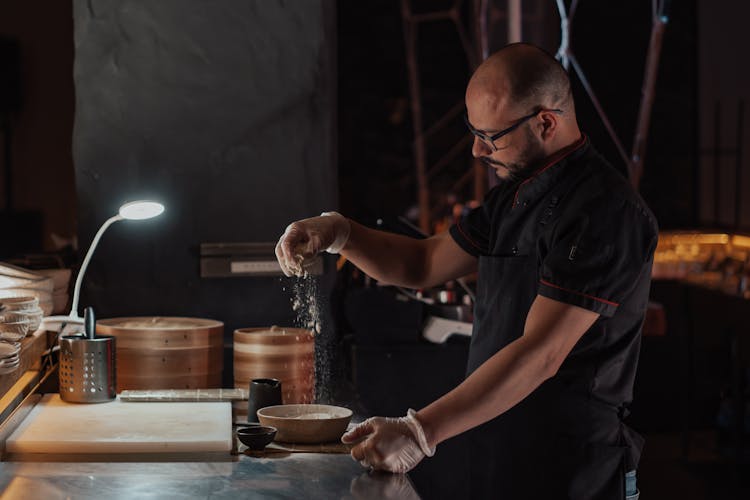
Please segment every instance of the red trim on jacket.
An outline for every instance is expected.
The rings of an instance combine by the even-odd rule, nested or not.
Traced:
[[[576,291],[565,288],[551,283],[543,279],[539,282],[548,286],[578,295],[595,300],[599,302],[618,307],[619,303],[614,302]]]
[[[519,194],[522,187],[529,182],[533,180],[543,172],[574,152],[582,147],[586,142],[586,137],[583,133],[580,138],[573,144],[558,151],[549,157],[544,165],[539,169],[530,177],[522,182],[517,189],[515,195],[512,208],[515,208],[517,204]]]

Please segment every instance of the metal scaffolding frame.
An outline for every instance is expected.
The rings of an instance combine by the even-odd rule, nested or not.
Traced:
[[[469,65],[473,71],[489,54],[489,46],[494,24],[505,19],[508,23],[508,41],[519,41],[521,37],[521,0],[507,0],[507,10],[500,9],[493,5],[491,0],[466,0],[472,3],[467,7],[464,0],[454,0],[452,6],[447,9],[424,13],[413,13],[411,0],[401,0],[401,9],[405,46],[414,142],[413,142],[420,230],[430,234],[433,211],[430,198],[430,182],[460,154],[470,147],[472,140],[471,136],[465,135],[457,141],[433,165],[428,165],[428,142],[431,137],[460,117],[464,106],[462,98],[430,126],[425,127],[422,105],[422,84],[420,80],[417,45],[419,26],[424,23],[439,21],[449,21],[453,23]],[[474,198],[481,199],[486,191],[488,175],[485,167],[476,160],[471,168],[453,184],[453,190],[463,189],[469,181],[474,180]],[[470,11],[471,20],[464,20],[464,11]]]
[[[655,87],[664,32],[668,21],[667,13],[670,0],[652,0],[652,26],[646,61],[636,128],[631,153],[627,153],[625,147],[614,129],[575,55],[570,46],[571,34],[570,30],[579,0],[572,0],[570,8],[566,9],[564,0],[556,0],[561,23],[561,43],[556,56],[567,71],[571,65],[575,72],[627,168],[631,184],[638,190],[643,172],[648,133],[655,94]]]
[[[464,107],[463,99],[457,102],[429,127],[425,127],[422,102],[422,84],[420,80],[417,45],[419,26],[424,23],[447,20],[453,23],[471,69],[476,68],[490,53],[489,43],[495,23],[503,19],[507,21],[508,43],[521,40],[521,0],[505,0],[506,10],[498,9],[491,0],[457,0],[447,9],[424,13],[413,13],[411,0],[401,0],[401,7],[413,132],[413,142],[420,230],[429,234],[432,230],[433,208],[431,204],[430,183],[436,176],[472,143],[473,138],[467,135],[458,140],[433,165],[428,165],[428,140],[459,117]],[[571,28],[579,0],[572,0],[568,9],[564,0],[555,0],[560,17],[561,41],[556,56],[567,70],[572,66],[624,162],[632,184],[637,189],[643,174],[645,150],[655,92],[655,86],[664,31],[668,20],[667,13],[669,0],[652,0],[652,30],[648,48],[636,128],[630,155],[615,131],[571,47]],[[471,168],[453,184],[453,191],[463,189],[469,181],[474,180],[474,198],[478,200],[482,198],[490,182],[486,167],[476,160]],[[467,23],[463,18],[463,11],[471,12]],[[471,33],[467,32],[466,25],[471,26]],[[469,9],[464,2],[472,2]]]

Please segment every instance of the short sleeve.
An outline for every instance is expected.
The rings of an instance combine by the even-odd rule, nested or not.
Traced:
[[[547,253],[541,265],[539,294],[549,298],[581,307],[608,317],[612,316],[636,285],[642,273],[649,273],[658,236],[658,230],[654,219],[648,209],[631,200],[604,199],[600,198],[561,219],[556,226],[548,243]]]
[[[453,225],[449,229],[451,236],[462,249],[474,257],[478,257],[487,253],[488,230],[489,226],[484,208],[480,206],[463,216]]]
[[[449,230],[452,237],[461,248],[472,256],[477,257],[488,254],[490,231],[491,212],[497,201],[497,188],[490,191],[483,201],[482,205],[473,209],[459,219]]]

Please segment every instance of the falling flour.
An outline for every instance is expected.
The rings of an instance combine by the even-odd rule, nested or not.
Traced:
[[[320,310],[318,304],[318,289],[316,279],[307,273],[305,276],[299,277],[296,280],[293,287],[292,308],[296,315],[295,326],[309,330],[319,335],[321,331]]]
[[[295,326],[312,331],[315,338],[315,363],[316,401],[325,402],[330,400],[331,394],[330,386],[331,386],[332,339],[328,338],[329,328],[324,328],[322,318],[321,303],[317,278],[308,273],[304,273],[304,275],[294,278],[291,302],[293,311],[296,313]]]

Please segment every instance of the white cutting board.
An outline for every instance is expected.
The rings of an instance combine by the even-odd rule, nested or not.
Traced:
[[[86,404],[67,403],[61,400],[58,394],[46,394],[7,440],[6,451],[13,454],[130,454],[228,452],[232,450],[231,406],[230,402],[178,402],[174,403],[150,402],[123,402],[118,399],[111,402]]]

